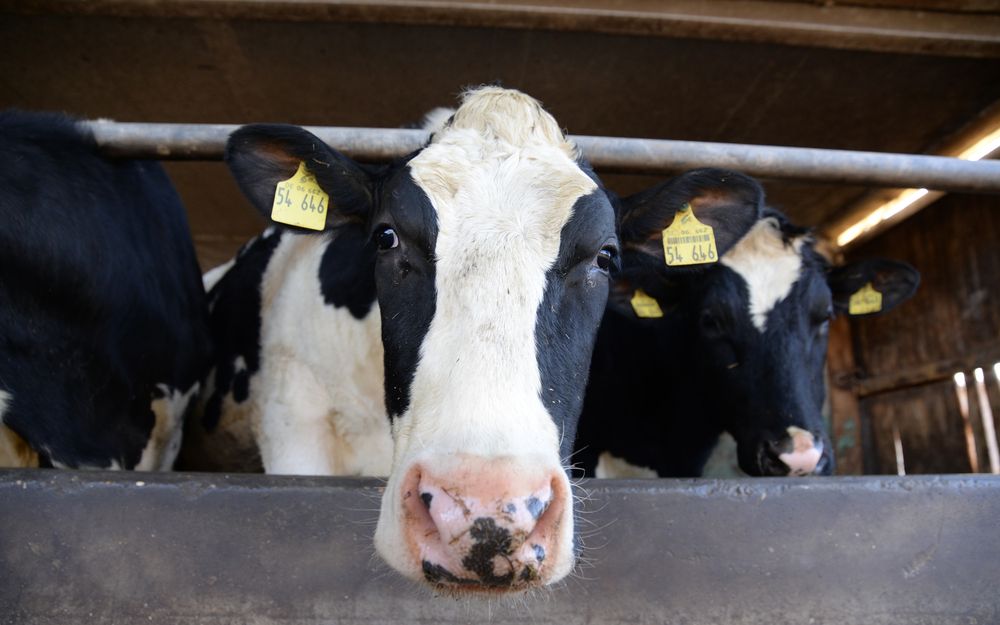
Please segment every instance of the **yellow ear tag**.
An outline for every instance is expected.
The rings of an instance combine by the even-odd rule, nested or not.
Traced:
[[[308,171],[304,162],[300,162],[298,169],[292,177],[277,184],[272,207],[271,219],[277,222],[314,230],[324,230],[326,222],[326,212],[329,207],[329,196],[318,184],[314,176]]]
[[[718,260],[714,231],[712,227],[700,222],[693,213],[691,206],[688,202],[676,214],[672,223],[662,233],[665,260],[667,266],[680,266],[713,263]]]
[[[664,316],[662,311],[656,299],[649,296],[642,289],[637,289],[630,301],[636,315],[641,318],[660,318]]]
[[[849,300],[849,315],[860,315],[878,312],[882,310],[882,294],[874,289],[870,281],[852,295]]]

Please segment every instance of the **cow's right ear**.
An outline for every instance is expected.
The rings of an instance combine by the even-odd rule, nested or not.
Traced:
[[[303,163],[319,186],[329,197],[329,210],[324,207],[325,221],[319,224],[328,229],[351,223],[364,223],[373,205],[372,181],[370,176],[359,164],[330,147],[313,134],[297,126],[273,124],[254,124],[241,127],[230,135],[225,150],[225,160],[240,188],[256,209],[270,221],[278,184],[294,177]]]
[[[764,192],[757,180],[740,173],[723,169],[706,168],[691,171],[631,196],[616,201],[619,223],[619,237],[622,249],[621,270],[614,278],[609,302],[612,307],[627,315],[637,314],[635,304],[636,292],[641,291],[639,298],[649,295],[663,305],[670,296],[669,287],[678,272],[695,271],[715,263],[742,238],[760,220],[764,207]],[[667,266],[663,242],[663,233],[687,205],[698,221],[712,227],[715,243],[715,253],[708,263],[682,266]]]

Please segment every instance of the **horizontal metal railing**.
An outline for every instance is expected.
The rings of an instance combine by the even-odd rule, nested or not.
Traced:
[[[614,137],[571,136],[595,169],[608,173],[665,174],[701,167],[729,168],[759,177],[896,188],[920,187],[940,191],[986,193],[1000,193],[1000,161],[970,161],[949,157],[808,148]],[[113,156],[170,160],[216,160],[222,158],[226,139],[237,125],[138,123],[96,121],[82,123],[91,130],[104,152]],[[351,157],[364,161],[383,161],[402,156],[417,149],[427,141],[426,131],[383,128],[307,127],[323,140]]]

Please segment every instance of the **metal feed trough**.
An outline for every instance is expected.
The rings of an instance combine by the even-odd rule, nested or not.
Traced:
[[[584,481],[578,488],[579,529],[585,548],[577,573],[554,588],[509,600],[441,597],[399,577],[375,558],[371,541],[381,493],[380,481],[334,478],[0,470],[0,623],[173,623],[216,625],[254,623],[525,623],[844,624],[1000,624],[1000,478],[981,476],[702,480]],[[1000,192],[1000,163],[923,156],[577,136],[578,144],[599,170],[657,173],[707,165],[736,168],[760,176],[979,192]],[[89,123],[108,154],[163,159],[218,159],[232,126],[98,123]],[[315,130],[319,136],[358,159],[383,160],[416,149],[427,137],[419,131],[330,128]]]
[[[33,624],[90,623],[242,624],[249,623],[534,623],[834,624],[984,624],[1000,622],[1000,479],[979,476],[705,480],[586,481],[580,486],[580,529],[587,548],[577,574],[552,589],[515,599],[480,600],[439,596],[397,577],[373,556],[372,537],[381,489],[377,480],[186,474],[94,473],[15,470],[0,472],[0,572],[0,622]]]

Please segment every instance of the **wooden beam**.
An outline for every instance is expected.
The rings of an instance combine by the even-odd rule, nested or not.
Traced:
[[[859,475],[864,473],[861,412],[855,386],[856,370],[848,316],[840,315],[830,322],[827,359],[828,391],[831,413],[831,436],[835,454],[838,475]]]
[[[904,189],[882,189],[871,191],[843,209],[819,228],[821,236],[836,244],[841,234],[899,196]],[[986,135],[1000,128],[1000,101],[997,101],[979,113],[974,119],[970,120],[959,130],[928,149],[930,153],[954,157],[961,154]],[[847,249],[874,237],[911,217],[942,197],[944,193],[933,190],[839,247]],[[932,188],[925,185],[916,185],[928,189]]]
[[[996,341],[980,347],[973,351],[960,357],[944,359],[889,373],[857,379],[855,383],[858,396],[864,398],[879,394],[927,384],[951,378],[957,370],[967,372],[979,367],[990,367],[994,363],[1000,361],[1000,341]]]
[[[738,41],[855,50],[962,57],[1000,58],[1000,16],[979,4],[973,12],[956,8],[928,13],[906,7],[841,6],[830,2],[806,2],[715,0],[677,0],[658,2],[647,0],[508,0],[495,2],[466,0],[371,0],[367,1],[313,0],[0,0],[0,11],[37,14],[94,15],[153,18],[193,18],[290,21],[330,21],[551,30]]]

